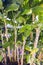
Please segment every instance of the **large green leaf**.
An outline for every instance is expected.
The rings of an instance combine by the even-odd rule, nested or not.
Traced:
[[[31,31],[32,30],[27,30],[24,32],[24,36],[27,37],[30,35]]]
[[[6,8],[6,12],[13,11],[17,11],[19,9],[19,5],[18,5],[14,3],[12,4],[8,7]]]
[[[19,33],[23,33],[26,38],[29,36],[32,30],[32,26],[28,24],[24,25],[20,30],[19,28]]]
[[[28,24],[26,24],[18,31],[21,33],[26,32],[24,31],[30,30],[28,31],[32,30],[32,26]]]

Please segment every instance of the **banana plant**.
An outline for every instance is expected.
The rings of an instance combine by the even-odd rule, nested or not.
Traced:
[[[1,19],[0,21],[2,20],[2,21],[4,21],[5,27],[6,30],[5,31],[6,32],[6,35],[8,34],[8,28],[6,27],[7,26],[11,27],[13,29],[13,32],[12,33],[14,33],[12,38],[13,38],[14,47],[15,47],[15,60],[16,60],[16,50],[18,54],[18,56],[17,56],[17,60],[20,60],[18,59],[19,57],[18,56],[19,56],[18,47],[17,43],[19,36],[21,36],[20,38],[20,41],[22,41],[22,49],[21,50],[22,50],[22,54],[21,54],[21,65],[23,65],[23,63],[24,62],[23,59],[24,59],[24,55],[25,55],[25,45],[27,45],[27,43],[29,43],[30,40],[33,44],[32,44],[33,46],[31,46],[32,47],[32,50],[30,55],[28,55],[28,59],[30,59],[31,62],[30,62],[31,65],[34,65],[35,64],[35,60],[34,60],[36,58],[35,56],[36,56],[36,53],[37,51],[34,51],[37,50],[37,46],[39,48],[38,46],[40,41],[39,38],[41,38],[42,41],[42,38],[40,36],[43,29],[43,0],[33,0],[31,1],[31,0],[23,0],[21,1],[21,0],[19,1],[19,0],[17,0],[15,1],[15,0],[12,0],[12,3],[10,5],[6,7],[4,11],[3,8],[0,7],[1,10],[2,10],[3,14],[0,13],[0,19]],[[1,4],[0,5],[2,6],[2,2],[0,2]],[[7,37],[7,35],[6,38],[7,40],[9,40]],[[8,46],[9,46],[9,43],[8,43]],[[12,24],[11,26],[10,24]],[[30,39],[28,40],[28,38]],[[43,43],[43,41],[41,43]],[[13,15],[11,16],[11,15]],[[6,16],[8,16],[6,17]],[[4,18],[2,19],[2,18]],[[34,30],[36,30],[34,31]],[[36,34],[34,35],[34,34]],[[10,39],[12,39],[10,38]],[[28,49],[29,50],[29,48]],[[32,57],[30,58],[30,57]],[[29,62],[29,60],[28,61]],[[19,63],[19,61],[18,62]],[[0,0],[1,1],[1,0]],[[9,14],[10,14],[10,15]],[[8,24],[8,25],[7,25]],[[11,29],[10,29],[11,30]],[[10,32],[11,33],[11,32]],[[21,36],[22,35],[22,36]],[[33,38],[33,39],[32,39]],[[11,41],[11,40],[10,40]],[[28,40],[28,41],[27,41]],[[12,42],[11,42],[12,43]]]

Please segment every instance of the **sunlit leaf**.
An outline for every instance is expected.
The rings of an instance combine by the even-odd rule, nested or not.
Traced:
[[[23,13],[21,14],[24,15],[26,15],[24,14],[28,15],[32,14],[32,9],[25,9]]]
[[[38,48],[34,48],[33,50],[32,48],[31,54],[38,52],[39,49]]]
[[[32,50],[30,46],[29,48],[29,45],[26,45],[25,48],[25,50],[30,51]]]
[[[32,29],[31,25],[27,24],[23,26],[19,31],[21,33],[32,30]]]

